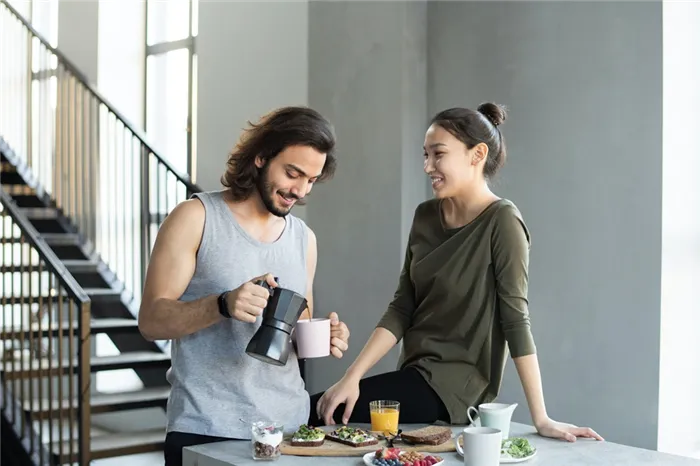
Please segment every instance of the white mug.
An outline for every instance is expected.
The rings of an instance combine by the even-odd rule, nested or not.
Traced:
[[[467,415],[471,425],[475,426],[490,427],[498,429],[502,432],[503,439],[509,438],[509,431],[513,412],[517,406],[517,403],[508,404],[498,403],[485,403],[478,406],[478,410],[473,407],[469,407],[467,411]],[[474,417],[472,415],[473,411]]]
[[[330,355],[330,342],[331,328],[330,319],[326,318],[315,318],[313,319],[307,319],[299,320],[296,325],[297,356],[302,359],[311,358],[318,358]]]
[[[488,427],[467,427],[458,436],[456,440],[456,449],[464,456],[464,466],[499,466],[500,462],[502,435],[501,430]],[[463,448],[460,444],[460,437],[463,438]]]

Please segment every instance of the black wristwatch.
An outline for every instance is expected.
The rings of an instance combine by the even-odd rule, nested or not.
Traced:
[[[226,318],[230,318],[232,317],[228,310],[228,307],[226,299],[229,292],[230,291],[226,291],[222,293],[221,293],[218,298],[218,306],[219,312],[222,316]]]

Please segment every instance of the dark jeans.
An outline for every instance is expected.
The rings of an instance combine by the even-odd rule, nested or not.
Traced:
[[[400,402],[400,423],[418,423],[431,424],[437,421],[449,422],[450,418],[445,405],[417,370],[410,368],[400,370],[362,379],[359,384],[360,394],[349,420],[350,423],[370,423],[369,402],[376,400],[391,400]],[[325,425],[323,419],[318,417],[316,411],[316,405],[323,393],[319,393],[311,396],[311,408],[309,424],[313,426]],[[335,423],[340,424],[346,405],[342,404],[334,412],[333,419]]]
[[[205,444],[223,441],[234,440],[229,438],[215,437],[190,433],[174,432],[169,432],[166,436],[164,450],[165,466],[182,466],[183,458],[183,447]]]

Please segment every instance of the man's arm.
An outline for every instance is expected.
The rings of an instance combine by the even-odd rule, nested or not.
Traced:
[[[222,318],[218,311],[217,296],[210,296],[190,302],[179,302],[195,271],[197,253],[204,228],[205,214],[204,207],[198,199],[192,199],[181,203],[167,216],[158,233],[148,267],[139,315],[139,329],[146,340],[175,339],[190,334],[219,322]]]
[[[311,229],[307,227],[308,233],[307,260],[307,287],[305,296],[308,304],[308,308],[301,315],[299,319],[311,319],[313,316],[313,284],[315,277],[315,273],[317,265],[317,239],[315,234]]]

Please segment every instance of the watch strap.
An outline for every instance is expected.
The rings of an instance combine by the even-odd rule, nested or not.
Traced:
[[[227,301],[226,299],[229,292],[230,291],[226,291],[222,293],[221,293],[218,298],[218,309],[220,314],[225,318],[229,318],[233,317],[229,314],[228,307]]]

